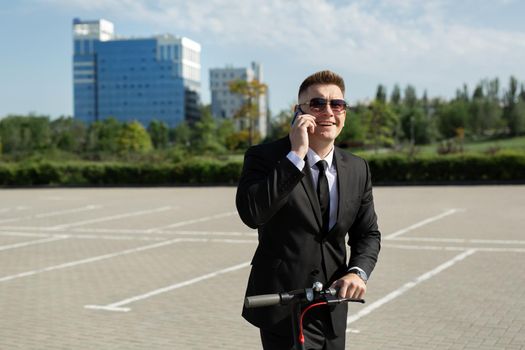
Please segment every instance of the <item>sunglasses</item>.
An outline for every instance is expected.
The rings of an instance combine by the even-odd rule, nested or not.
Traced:
[[[327,107],[328,103],[332,111],[336,113],[340,113],[346,110],[347,104],[345,100],[341,99],[337,99],[329,100],[322,98],[313,98],[307,103],[303,103],[298,105],[308,105],[311,111],[318,113],[324,111]]]

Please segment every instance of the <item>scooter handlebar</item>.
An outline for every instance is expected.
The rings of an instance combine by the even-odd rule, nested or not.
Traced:
[[[278,305],[285,305],[291,302],[295,298],[299,296],[299,298],[304,297],[308,302],[312,302],[316,297],[324,297],[328,304],[347,302],[359,302],[364,303],[364,299],[342,298],[336,298],[337,290],[334,288],[327,288],[329,289],[317,291],[315,295],[312,289],[306,289],[293,291],[285,293],[268,294],[251,296],[246,297],[244,303],[245,308],[255,308]]]
[[[250,296],[245,298],[244,306],[247,308],[255,308],[269,306],[277,305],[281,303],[281,298],[280,294],[265,294],[267,295],[262,295]]]

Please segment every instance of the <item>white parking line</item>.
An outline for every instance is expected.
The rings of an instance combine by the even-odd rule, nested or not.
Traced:
[[[220,236],[242,236],[257,237],[258,235],[257,231],[249,232],[226,231],[162,231],[158,233],[168,234],[189,235],[197,235]]]
[[[410,245],[388,244],[384,244],[383,247],[388,248],[404,249],[413,250],[433,250],[456,251],[464,251],[468,249],[473,249],[479,252],[491,252],[498,253],[496,252],[509,253],[525,253],[525,248],[513,248],[479,247],[463,247],[459,246],[455,247],[451,246],[434,246],[424,245],[426,246],[418,245]]]
[[[30,232],[32,233],[25,232],[0,231],[0,236],[5,236],[24,237],[50,237],[54,236],[54,235],[47,233],[40,233]],[[0,228],[1,231],[5,228]]]
[[[101,207],[102,206],[93,205],[89,205],[83,207],[63,210],[46,213],[39,214],[7,219],[2,219],[1,218],[0,223],[14,222],[24,220],[29,220],[37,218],[41,218],[61,215],[91,210],[97,209]]]
[[[442,246],[420,245],[412,245],[392,244],[388,244],[384,243],[386,244],[382,244],[382,248],[394,248],[398,249],[417,250],[436,250],[457,251],[464,251],[469,248],[459,246],[455,247],[446,246]]]
[[[150,210],[145,210],[128,213],[110,216],[100,218],[81,221],[76,222],[72,223],[59,225],[51,227],[45,228],[48,230],[61,230],[67,228],[89,224],[102,222],[114,220],[136,216],[144,215],[154,213],[165,211],[175,208],[170,206],[166,206]]]
[[[40,218],[56,216],[80,212],[97,209],[102,208],[102,206],[98,205],[87,205],[87,206],[79,208],[65,210],[54,212],[48,213],[38,214],[33,217],[37,218]]]
[[[20,278],[31,276],[38,274],[72,267],[80,265],[99,261],[130,254],[157,248],[181,242],[190,242],[201,241],[201,239],[179,238],[169,240],[157,243],[112,253],[97,256],[56,265],[34,270],[24,272],[12,275],[6,276],[0,278],[0,283]]]
[[[45,243],[59,240],[63,240],[69,238],[69,236],[65,235],[54,235],[56,236],[41,239],[37,240],[22,242],[14,244],[8,245],[0,246],[0,251],[2,251],[19,248],[33,245]]]
[[[188,280],[158,289],[136,296],[131,297],[123,300],[106,305],[85,305],[84,308],[111,311],[129,312],[132,308],[122,306],[126,305],[158,295],[167,292],[183,287],[191,285],[202,281],[208,279],[244,268],[250,266],[250,261],[249,261],[213,272]]]
[[[219,214],[208,216],[197,219],[188,220],[179,222],[169,225],[156,228],[149,229],[148,232],[151,232],[149,233],[160,231],[166,229],[184,226],[196,223],[199,223],[208,221],[216,219],[230,216],[235,215],[237,215],[237,211],[233,211],[231,212],[227,212]]]
[[[16,206],[18,207],[2,208],[0,210],[0,214],[12,211],[16,211],[25,210],[29,209],[31,207],[21,206]]]
[[[445,217],[456,213],[462,211],[464,211],[464,209],[450,209],[440,214],[426,219],[397,231],[383,238],[387,240],[395,238],[399,236],[415,229],[421,227],[430,223],[441,219]]]
[[[171,231],[159,230],[153,232],[157,234],[174,235],[193,235],[238,236],[246,236],[255,237],[258,235],[256,230],[250,231],[203,231],[175,230]],[[117,229],[95,228],[72,228],[67,230],[69,232],[93,233],[126,234],[148,234],[152,233],[152,229]],[[18,230],[25,231],[49,232],[49,228],[44,227],[26,226],[0,226],[0,230],[9,230],[16,231]],[[61,230],[53,230],[57,232]]]
[[[525,245],[525,240],[505,240],[483,239],[467,239],[445,238],[423,237],[399,237],[392,240],[396,241],[419,242],[456,243],[463,243],[486,244],[513,245]]]
[[[69,232],[86,232],[112,233],[119,234],[117,233],[133,234],[135,233],[140,234],[140,233],[144,234],[148,233],[146,229],[115,229],[93,228],[72,228],[67,230]],[[0,230],[11,230],[16,231],[14,230],[29,231],[37,231],[48,232],[50,227],[32,226],[0,226]],[[58,231],[65,230],[65,229],[56,229],[53,231]]]
[[[165,236],[157,237],[153,237],[150,235],[145,236],[131,235],[111,235],[89,234],[78,234],[68,234],[69,238],[76,239],[90,239],[97,240],[95,239],[108,240],[131,240],[154,241],[164,241],[170,239]],[[199,236],[236,236],[234,237],[242,236],[255,237],[258,235],[248,232],[244,233],[238,232],[216,232],[206,231],[202,232],[194,231],[172,232],[172,234],[180,234],[186,236],[190,235]],[[11,232],[9,231],[0,231],[0,236],[29,237],[42,237],[47,238],[56,236],[56,234],[44,233]],[[227,239],[204,239],[201,241],[206,242],[210,241],[213,242],[236,243],[246,243],[257,242],[257,240]],[[87,232],[97,232],[100,230],[81,230]],[[74,229],[68,232],[79,231]]]
[[[124,241],[128,240],[149,241],[165,241],[170,238],[162,237],[155,237],[149,236],[143,237],[139,236],[115,235],[109,235],[87,234],[75,234],[71,237],[76,239],[99,240],[105,240]]]
[[[404,284],[404,285],[364,308],[355,314],[348,317],[347,320],[347,326],[354,322],[369,314],[383,305],[393,300],[402,295],[419,284],[429,279],[459,262],[463,260],[467,257],[475,253],[477,249],[469,249],[431,270],[421,275],[415,279]]]

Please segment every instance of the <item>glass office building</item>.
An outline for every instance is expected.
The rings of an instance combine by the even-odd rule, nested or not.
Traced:
[[[73,19],[74,47],[73,63],[74,113],[75,117],[89,123],[109,117],[114,117],[121,121],[137,120],[146,126],[153,120],[160,120],[173,127],[185,120],[191,123],[199,118],[200,88],[200,45],[190,39],[177,37],[169,34],[147,38],[120,38],[115,36],[113,24],[105,20],[85,21]]]

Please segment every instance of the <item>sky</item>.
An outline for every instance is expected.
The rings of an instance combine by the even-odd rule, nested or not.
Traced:
[[[187,37],[202,44],[202,102],[210,104],[209,69],[229,66],[248,67],[253,60],[263,64],[263,81],[268,85],[271,111],[275,114],[295,104],[298,87],[305,77],[316,71],[330,69],[340,74],[346,81],[346,99],[352,104],[374,98],[378,84],[384,84],[389,95],[395,83],[403,87],[411,83],[420,96],[426,90],[429,97],[451,98],[456,90],[466,84],[472,89],[480,80],[498,78],[505,89],[512,74],[521,82],[525,82],[525,2],[519,0],[223,0],[0,0],[0,118],[10,114],[41,114],[53,117],[73,114],[72,74],[72,20],[76,17],[86,20],[104,18],[114,23],[116,35],[146,37],[166,33]]]

